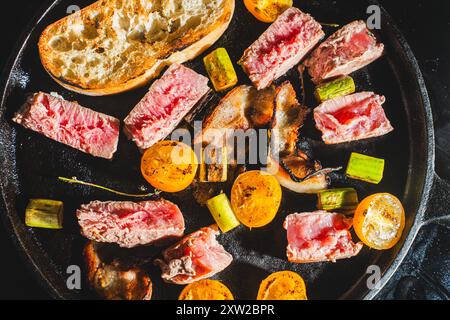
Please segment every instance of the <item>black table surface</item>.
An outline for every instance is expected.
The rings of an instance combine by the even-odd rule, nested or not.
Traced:
[[[379,0],[392,16],[410,44],[418,60],[426,81],[431,100],[435,122],[435,127],[437,144],[436,157],[437,172],[442,178],[450,179],[450,112],[449,88],[450,78],[450,0]],[[378,299],[450,299],[450,236],[450,232],[445,226],[429,225],[421,231],[409,255],[395,276],[380,294]],[[9,238],[0,228],[0,247],[2,251],[2,262],[0,266],[0,299],[48,299],[49,295],[39,285],[28,269]],[[23,30],[38,9],[48,1],[44,0],[14,0],[3,3],[0,12],[0,29],[2,33],[0,56],[0,68],[4,64]]]

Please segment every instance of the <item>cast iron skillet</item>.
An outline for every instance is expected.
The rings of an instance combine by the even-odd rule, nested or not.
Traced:
[[[381,252],[365,248],[358,257],[333,263],[299,265],[288,263],[285,257],[286,237],[281,225],[287,213],[315,210],[315,197],[292,194],[284,189],[283,205],[275,221],[265,228],[249,231],[242,227],[220,237],[220,241],[234,256],[234,263],[216,277],[228,285],[237,299],[254,299],[260,282],[271,272],[288,269],[299,273],[306,279],[309,297],[313,299],[372,299],[391,277],[408,252],[419,229],[429,221],[444,221],[442,201],[449,203],[450,187],[434,174],[434,147],[433,124],[429,100],[422,76],[411,50],[387,13],[382,9],[382,28],[376,34],[386,44],[386,56],[375,63],[354,74],[359,90],[372,90],[387,97],[385,109],[396,130],[391,134],[377,139],[336,146],[324,146],[309,117],[302,134],[311,144],[318,158],[326,166],[345,166],[351,151],[356,151],[386,159],[386,169],[384,181],[377,186],[346,179],[341,173],[331,175],[333,186],[354,186],[361,198],[376,192],[389,192],[398,196],[405,206],[407,218],[405,231],[401,240],[393,250]],[[69,290],[66,285],[68,265],[83,265],[81,251],[87,241],[80,236],[74,212],[83,203],[93,200],[120,200],[122,199],[98,190],[61,184],[56,176],[73,176],[126,191],[137,193],[139,185],[147,187],[139,172],[139,153],[135,145],[121,136],[118,151],[113,161],[97,159],[52,141],[11,123],[12,115],[24,101],[27,94],[35,91],[58,92],[70,100],[78,100],[80,104],[123,119],[146,92],[147,87],[114,96],[104,97],[87,97],[67,91],[52,81],[41,66],[37,50],[38,38],[44,27],[64,16],[72,1],[58,0],[46,6],[29,27],[3,75],[4,87],[0,110],[0,148],[2,173],[0,179],[4,205],[2,216],[6,229],[36,276],[55,298],[75,299],[95,297],[85,283],[81,290]],[[213,47],[226,47],[233,61],[237,61],[243,52],[268,26],[256,21],[246,10],[240,0],[236,0],[236,10],[232,23],[224,35]],[[367,6],[376,3],[367,1],[303,1],[295,5],[314,16],[318,21],[344,24],[357,19],[365,19]],[[24,226],[24,210],[29,198],[47,198],[64,200],[65,206],[65,228],[61,231],[31,229]],[[182,287],[162,283],[159,270],[149,262],[160,253],[161,248],[148,247],[135,250],[117,250],[117,256],[144,262],[154,282],[154,299],[176,299]],[[188,191],[181,194],[164,196],[180,205],[187,222],[187,233],[214,222],[207,210],[196,205]],[[378,288],[368,290],[366,283],[367,277],[366,270],[369,265],[378,265],[383,273]],[[186,65],[204,74],[201,57]],[[290,79],[299,90],[298,75],[294,70],[278,82]],[[248,82],[247,77],[237,68],[241,84]],[[307,96],[305,103],[311,107],[315,106],[314,100]],[[78,1],[81,8],[93,1]],[[432,197],[432,190],[441,191],[438,196]],[[327,27],[327,33],[335,31]]]

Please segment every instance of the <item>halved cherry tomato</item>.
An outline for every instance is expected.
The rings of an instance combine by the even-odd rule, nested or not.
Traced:
[[[357,235],[364,244],[374,249],[385,250],[392,248],[399,240],[402,234],[405,224],[405,214],[404,209],[399,199],[392,195],[387,193],[380,193],[368,197],[361,202],[357,208],[354,216],[353,223],[354,228]]]
[[[179,296],[179,300],[235,300],[230,290],[222,283],[220,281],[214,280],[205,279],[190,284],[185,287]]]
[[[240,175],[234,182],[231,192],[231,203],[233,211],[240,222],[246,226],[252,228],[260,228],[270,223],[275,217],[280,206],[282,195],[282,190],[280,184],[274,176],[261,171],[256,170],[246,172]]]
[[[198,160],[193,150],[186,144],[176,141],[161,141],[145,151],[141,161],[141,171],[145,179],[155,188],[165,192],[178,192],[184,190],[193,182],[198,166]]]
[[[246,7],[254,17],[263,22],[270,23],[276,20],[277,17],[293,5],[293,0],[243,0]]]
[[[307,300],[306,289],[305,283],[302,277],[295,272],[287,271],[280,271],[272,274],[268,277],[262,281],[258,293],[257,300]]]

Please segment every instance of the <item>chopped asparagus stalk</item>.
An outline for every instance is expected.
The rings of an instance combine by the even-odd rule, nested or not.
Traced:
[[[221,147],[209,147],[202,150],[202,159],[200,167],[200,172],[199,174],[200,182],[223,182],[227,181],[227,150],[225,146]]]
[[[237,76],[232,63],[228,54],[225,48],[218,48],[212,52],[204,58],[204,64],[213,85],[216,91],[222,91],[227,89],[235,85],[238,81]]]
[[[25,220],[25,224],[30,227],[44,228],[49,229],[62,229],[63,213],[63,202],[59,201],[43,199],[31,199],[26,209]]]
[[[354,81],[350,76],[345,76],[347,77],[340,78],[327,83],[322,84],[317,86],[315,90],[315,95],[318,101],[322,102],[326,100],[332,99],[338,97],[348,95],[354,93],[356,89]]]
[[[359,203],[357,193],[355,189],[351,188],[344,188],[340,189],[332,189],[323,191],[318,193],[318,208],[321,210],[331,211],[338,210],[347,212],[354,211]]]
[[[241,224],[237,219],[231,207],[231,204],[226,194],[221,194],[207,201],[207,206],[217,224],[223,233],[225,233],[235,228]]]
[[[383,177],[385,161],[382,159],[377,158],[364,155],[357,153],[352,153],[349,162],[346,172],[346,175],[351,178],[364,181],[375,184],[379,184]]]

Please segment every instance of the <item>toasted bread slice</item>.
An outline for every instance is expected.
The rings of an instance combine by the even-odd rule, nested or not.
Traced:
[[[164,67],[173,63],[182,63],[194,58],[214,43],[227,28],[232,18],[235,4],[233,0],[199,0],[193,1],[171,0],[99,0],[91,5],[48,26],[41,35],[39,42],[39,53],[44,67],[51,76],[65,88],[80,93],[93,96],[115,94],[144,85],[159,74]]]

